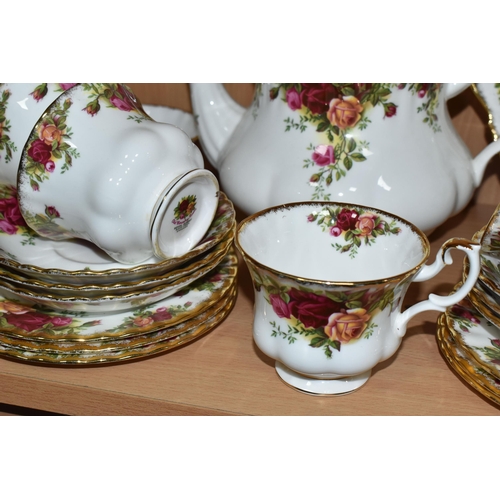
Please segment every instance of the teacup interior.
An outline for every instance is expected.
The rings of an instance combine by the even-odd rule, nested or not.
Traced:
[[[409,223],[388,214],[364,207],[335,204],[316,204],[309,202],[288,205],[272,209],[252,217],[241,225],[238,235],[238,242],[243,252],[258,262],[278,272],[308,279],[341,282],[380,280],[408,272],[427,258],[428,241]]]

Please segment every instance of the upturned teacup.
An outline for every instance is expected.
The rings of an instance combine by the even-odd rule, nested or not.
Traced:
[[[374,366],[395,354],[401,343],[409,320],[418,313],[429,310],[442,311],[464,298],[476,282],[479,272],[479,245],[460,238],[448,240],[440,249],[439,256],[432,265],[426,265],[430,252],[429,240],[421,230],[398,216],[369,207],[331,202],[298,202],[265,209],[243,220],[237,228],[236,244],[249,269],[255,291],[253,330],[254,341],[263,353],[275,360],[277,373],[288,385],[309,394],[341,394],[353,391],[367,382]],[[450,296],[432,295],[402,312],[402,304],[409,285],[414,281],[424,281],[436,276],[445,265],[451,263],[450,250],[456,248],[465,252],[469,261],[470,271],[464,284]]]
[[[23,149],[17,180],[20,211],[28,225],[39,234],[51,239],[82,238],[91,241],[120,263],[137,264],[155,255],[162,259],[181,256],[193,248],[201,240],[211,223],[218,203],[218,182],[213,174],[205,169],[201,152],[183,131],[173,125],[155,122],[144,111],[134,94],[123,84],[75,84],[54,100],[34,125]]]

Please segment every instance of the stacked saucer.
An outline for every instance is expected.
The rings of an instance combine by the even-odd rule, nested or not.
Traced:
[[[437,334],[439,347],[446,360],[460,377],[485,397],[500,405],[500,204],[487,225],[473,236],[473,240],[481,244],[481,270],[477,281],[466,299],[449,309],[439,317]],[[467,264],[464,263],[463,277],[467,277],[468,269]]]
[[[154,256],[139,264],[131,265],[118,262],[92,243],[81,239],[52,240],[41,236],[27,225],[19,210],[16,186],[0,183],[0,356],[42,363],[87,365],[117,362],[163,353],[200,337],[222,322],[232,309],[236,298],[237,257],[233,246],[236,224],[234,206],[224,193],[218,192],[218,204],[208,230],[196,246],[180,256],[164,259]],[[164,107],[149,107],[148,112],[174,124],[181,118],[183,128],[191,127],[191,115]],[[195,128],[187,132],[192,138]]]
[[[81,240],[52,241],[39,236],[24,225],[19,225],[16,232],[0,234],[0,353],[15,358],[42,362],[76,364],[120,361],[166,351],[196,338],[210,330],[224,319],[234,304],[236,289],[237,258],[232,245],[235,231],[235,213],[232,203],[221,192],[216,215],[206,235],[196,247],[182,257],[168,260],[153,258],[135,267],[128,267],[111,259],[97,248]],[[13,192],[11,188],[0,192]]]

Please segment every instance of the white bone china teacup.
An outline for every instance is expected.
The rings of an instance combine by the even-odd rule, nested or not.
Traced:
[[[193,248],[203,237],[211,223],[218,203],[218,182],[213,174],[205,169],[201,153],[185,132],[173,125],[155,122],[144,111],[133,93],[123,84],[76,84],[55,99],[35,124],[23,150],[17,179],[20,210],[28,225],[39,234],[51,239],[83,238],[94,243],[117,261],[126,264],[137,264],[155,255],[162,259],[181,256]]]
[[[312,394],[344,394],[359,388],[369,380],[372,368],[394,354],[401,344],[408,322],[414,315],[427,310],[442,311],[464,298],[476,282],[479,271],[479,245],[460,238],[450,239],[440,248],[439,257],[432,265],[426,265],[430,251],[429,241],[421,230],[398,216],[369,207],[331,202],[298,202],[273,207],[254,214],[241,222],[237,228],[236,244],[249,269],[255,292],[253,332],[254,341],[262,352],[276,361],[276,372],[287,384],[301,391]],[[401,307],[408,287],[414,281],[424,281],[436,276],[445,265],[451,263],[450,250],[455,248],[465,251],[470,264],[470,271],[464,284],[450,296],[429,295],[428,299],[413,305],[402,313]]]

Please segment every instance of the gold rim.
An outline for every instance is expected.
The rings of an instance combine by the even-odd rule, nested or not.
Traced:
[[[185,266],[177,267],[163,275],[157,275],[135,281],[127,281],[104,284],[97,283],[78,285],[48,282],[30,278],[10,272],[4,268],[0,268],[0,285],[6,282],[16,290],[20,290],[24,293],[36,293],[36,290],[24,290],[23,286],[42,289],[44,297],[53,297],[46,291],[66,291],[74,293],[83,293],[85,298],[89,298],[88,292],[96,292],[91,298],[102,298],[120,296],[120,289],[134,287],[139,289],[129,293],[140,293],[139,288],[146,292],[157,286],[175,284],[175,280],[181,279],[191,274],[227,252],[234,239],[236,227],[235,222],[223,240],[214,247],[201,255],[201,258],[187,262]],[[81,298],[77,296],[66,296],[64,294],[52,296],[57,299],[69,300]]]
[[[237,292],[236,280],[217,303],[211,306],[198,315],[184,322],[169,328],[159,330],[155,328],[149,332],[123,339],[106,338],[101,341],[68,341],[64,342],[36,341],[29,338],[22,339],[9,337],[0,333],[0,343],[6,346],[36,354],[73,354],[77,355],[90,353],[101,354],[135,348],[173,338],[208,321],[222,311],[228,302],[232,301]]]
[[[38,303],[57,302],[59,305],[71,307],[72,304],[79,304],[83,305],[88,304],[103,305],[103,313],[107,312],[103,303],[113,304],[118,301],[129,301],[146,299],[150,296],[161,292],[165,292],[169,289],[187,285],[211,271],[221,262],[230,251],[232,243],[232,239],[228,239],[215,256],[202,266],[191,273],[175,281],[165,283],[151,288],[134,290],[123,294],[111,294],[107,291],[104,295],[96,294],[89,296],[72,296],[54,295],[50,293],[37,293],[28,289],[13,285],[0,279],[0,286],[21,297]],[[47,291],[52,291],[49,287]]]
[[[36,341],[43,341],[64,342],[69,340],[84,341],[99,341],[112,338],[116,339],[125,338],[146,333],[151,329],[147,327],[134,326],[115,331],[106,330],[84,335],[76,333],[67,333],[63,335],[54,334],[50,329],[41,331],[39,330],[32,334],[21,329],[15,328],[8,330],[3,326],[1,334],[12,338],[26,339],[28,337]],[[208,308],[214,305],[231,287],[236,279],[238,267],[238,258],[235,250],[231,248],[226,257],[229,261],[224,266],[224,282],[220,288],[212,292],[210,296],[205,300],[200,301],[192,310],[163,321],[157,322],[156,327],[157,330],[168,328],[183,322],[200,314]],[[154,303],[149,305],[153,307]]]
[[[430,251],[430,244],[425,234],[413,224],[395,215],[385,211],[362,205],[337,202],[317,202],[307,201],[305,202],[298,202],[288,203],[268,208],[260,211],[242,220],[238,225],[235,240],[235,244],[238,249],[244,258],[258,268],[265,270],[283,278],[287,278],[303,284],[314,284],[328,286],[350,286],[354,284],[353,282],[343,281],[331,281],[306,278],[279,271],[267,266],[251,256],[243,249],[239,239],[240,235],[250,223],[254,222],[258,218],[270,213],[285,210],[289,210],[297,206],[337,206],[347,208],[358,208],[372,211],[398,221],[409,227],[420,239],[422,245],[423,257],[419,263],[407,272],[381,279],[355,282],[358,286],[367,286],[378,285],[403,280],[417,272],[420,268],[424,266],[429,257]]]
[[[108,364],[145,358],[151,356],[165,353],[170,350],[177,348],[195,340],[208,333],[224,321],[231,311],[234,306],[236,299],[236,293],[227,303],[220,312],[209,320],[186,332],[177,337],[149,344],[138,348],[110,353],[100,353],[92,357],[84,358],[73,354],[63,355],[58,358],[38,353],[33,356],[26,356],[26,351],[18,350],[8,346],[4,346],[0,341],[0,356],[20,360],[44,364],[71,365],[83,366],[87,365]]]

